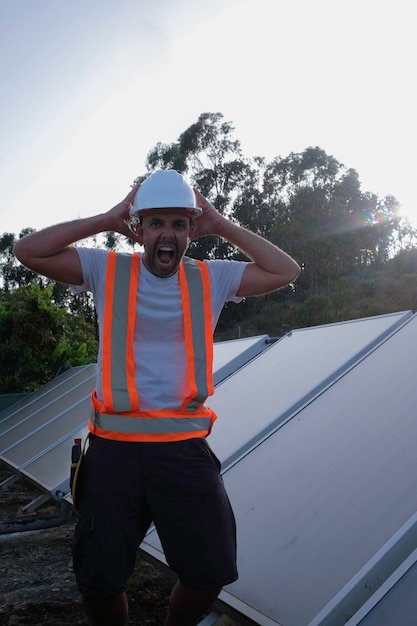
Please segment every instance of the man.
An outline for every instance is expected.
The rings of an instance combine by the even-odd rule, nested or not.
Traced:
[[[15,243],[14,253],[23,264],[48,278],[73,285],[76,291],[92,290],[99,318],[100,336],[97,385],[92,395],[93,412],[89,424],[91,440],[85,457],[77,500],[79,513],[74,539],[74,571],[89,620],[95,626],[123,626],[129,622],[125,585],[133,569],[137,550],[151,523],[155,524],[169,565],[179,575],[170,597],[165,626],[190,626],[210,607],[223,586],[236,580],[236,533],[233,513],[220,475],[220,464],[205,440],[217,416],[204,402],[213,393],[211,365],[213,332],[224,303],[277,290],[297,278],[300,266],[287,254],[263,238],[221,216],[199,191],[193,190],[175,170],[159,170],[131,190],[124,200],[104,214],[60,224],[28,235]],[[251,262],[217,261],[198,262],[184,256],[191,239],[210,234],[220,236],[239,248],[250,258]],[[116,231],[143,245],[143,254],[124,254],[72,246],[75,242],[106,231]]]

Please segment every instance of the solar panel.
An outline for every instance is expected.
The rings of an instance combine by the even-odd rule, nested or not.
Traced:
[[[298,350],[290,361],[289,340],[281,340],[220,386],[217,393],[241,380],[235,418],[227,413],[216,424],[219,444],[224,422],[231,420],[228,443],[222,449],[230,465],[223,475],[237,518],[239,543],[239,580],[222,592],[221,599],[229,606],[263,625],[302,626],[335,626],[346,623],[346,605],[342,615],[328,617],[326,609],[340,591],[410,517],[415,511],[417,474],[414,470],[417,429],[415,407],[417,402],[415,345],[417,337],[417,319],[407,316],[408,324],[382,328],[378,319],[379,337],[373,332],[371,319],[366,336],[371,340],[366,347],[362,323],[352,325],[358,332],[350,333],[349,325],[338,326],[343,338],[342,354],[346,369],[341,372],[341,361],[335,358],[336,335],[324,334],[321,353],[306,351],[303,356],[317,366],[306,370]],[[294,392],[292,418],[285,421],[275,420],[266,437],[263,418],[269,415],[275,399],[276,415],[282,410],[289,413],[280,396],[283,390],[293,391],[290,378],[300,376],[298,398]],[[241,454],[232,461],[231,428],[240,440],[239,426],[242,422],[247,437],[247,416],[256,424],[251,432],[263,431],[262,444],[250,447],[240,445]],[[157,534],[153,530],[141,547],[152,556],[164,561]],[[277,383],[270,381],[265,363],[278,365],[282,360],[280,349],[284,344],[287,358]],[[255,402],[244,412],[250,381],[248,373],[257,364],[258,376],[252,386],[252,393],[258,384]],[[317,345],[317,334],[308,331],[305,346]],[[347,599],[352,616],[358,608],[353,595]],[[317,394],[318,371],[326,384]],[[337,374],[330,383],[327,378],[331,363]],[[300,397],[309,387],[316,392],[300,402]],[[361,358],[352,361],[355,349]],[[324,365],[329,354],[334,356]],[[300,368],[291,369],[296,362]]]
[[[355,594],[339,603],[340,613],[335,612],[331,602],[338,593],[416,511],[417,474],[415,470],[415,443],[417,435],[415,408],[417,402],[415,344],[417,336],[417,319],[415,318],[394,335],[278,430],[259,447],[225,473],[225,482],[237,514],[241,549],[239,564],[241,578],[227,592],[250,606],[258,607],[277,623],[289,626],[344,624],[348,615],[357,611]],[[363,581],[363,591],[372,594]],[[251,494],[250,503],[247,498],[248,488]]]
[[[0,448],[2,456],[7,456],[8,462],[12,467],[19,468],[29,459],[59,439],[66,432],[70,432],[85,421],[89,413],[85,409],[90,400],[91,392],[94,387],[96,367],[93,367],[82,371],[75,382],[62,393],[57,394],[57,389],[53,389],[44,397],[44,401],[35,408],[32,402],[32,407],[23,409],[21,413],[26,415],[19,421],[19,412],[13,416],[13,425],[3,431],[0,435]]]
[[[410,315],[401,313],[357,320],[350,322],[326,325],[293,331],[269,347],[236,374],[218,385],[214,396],[210,401],[210,405],[219,417],[209,438],[210,443],[225,466],[245,450],[260,441],[270,428],[291,416],[295,409],[310,401],[317,394],[371,350]]]
[[[43,407],[46,403],[58,398],[71,388],[76,383],[77,379],[82,378],[85,374],[86,370],[97,367],[93,363],[92,365],[72,367],[37,390],[0,412],[0,434],[10,427],[14,424],[22,421],[36,411],[38,407]]]

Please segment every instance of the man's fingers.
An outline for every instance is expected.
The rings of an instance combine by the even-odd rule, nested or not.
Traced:
[[[141,184],[142,183],[136,183],[129,192],[125,198],[125,201],[129,201],[131,202],[134,198],[135,195]]]
[[[194,188],[194,191],[196,196],[197,204],[203,208],[207,208],[211,206],[211,204],[201,193],[198,189]]]
[[[196,188],[194,188],[194,192],[196,196],[196,199],[200,201],[206,201],[206,200],[199,190]]]

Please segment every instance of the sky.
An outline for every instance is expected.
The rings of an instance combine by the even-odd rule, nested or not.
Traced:
[[[245,157],[261,156],[269,160],[316,145],[359,174],[362,191],[395,196],[401,206],[401,213],[417,226],[416,172],[417,134],[417,38],[414,33],[417,14],[413,0],[135,0],[0,0],[0,234],[30,227],[38,229],[51,224],[107,211],[126,195],[134,179],[145,172],[146,155],[158,142],[172,143],[204,112],[219,112],[233,125]]]

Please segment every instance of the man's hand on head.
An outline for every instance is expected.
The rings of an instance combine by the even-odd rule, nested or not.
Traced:
[[[196,228],[193,234],[194,239],[202,236],[211,235],[216,235],[220,234],[221,227],[221,223],[225,220],[211,203],[200,193],[198,189],[194,188],[194,192],[196,197],[197,205],[202,209],[203,213],[195,219]]]
[[[134,230],[130,227],[131,219],[129,212],[132,206],[136,193],[140,187],[140,183],[137,183],[129,192],[124,199],[107,212],[106,216],[108,220],[109,224],[108,230],[120,233],[128,238],[140,243],[138,236]]]

